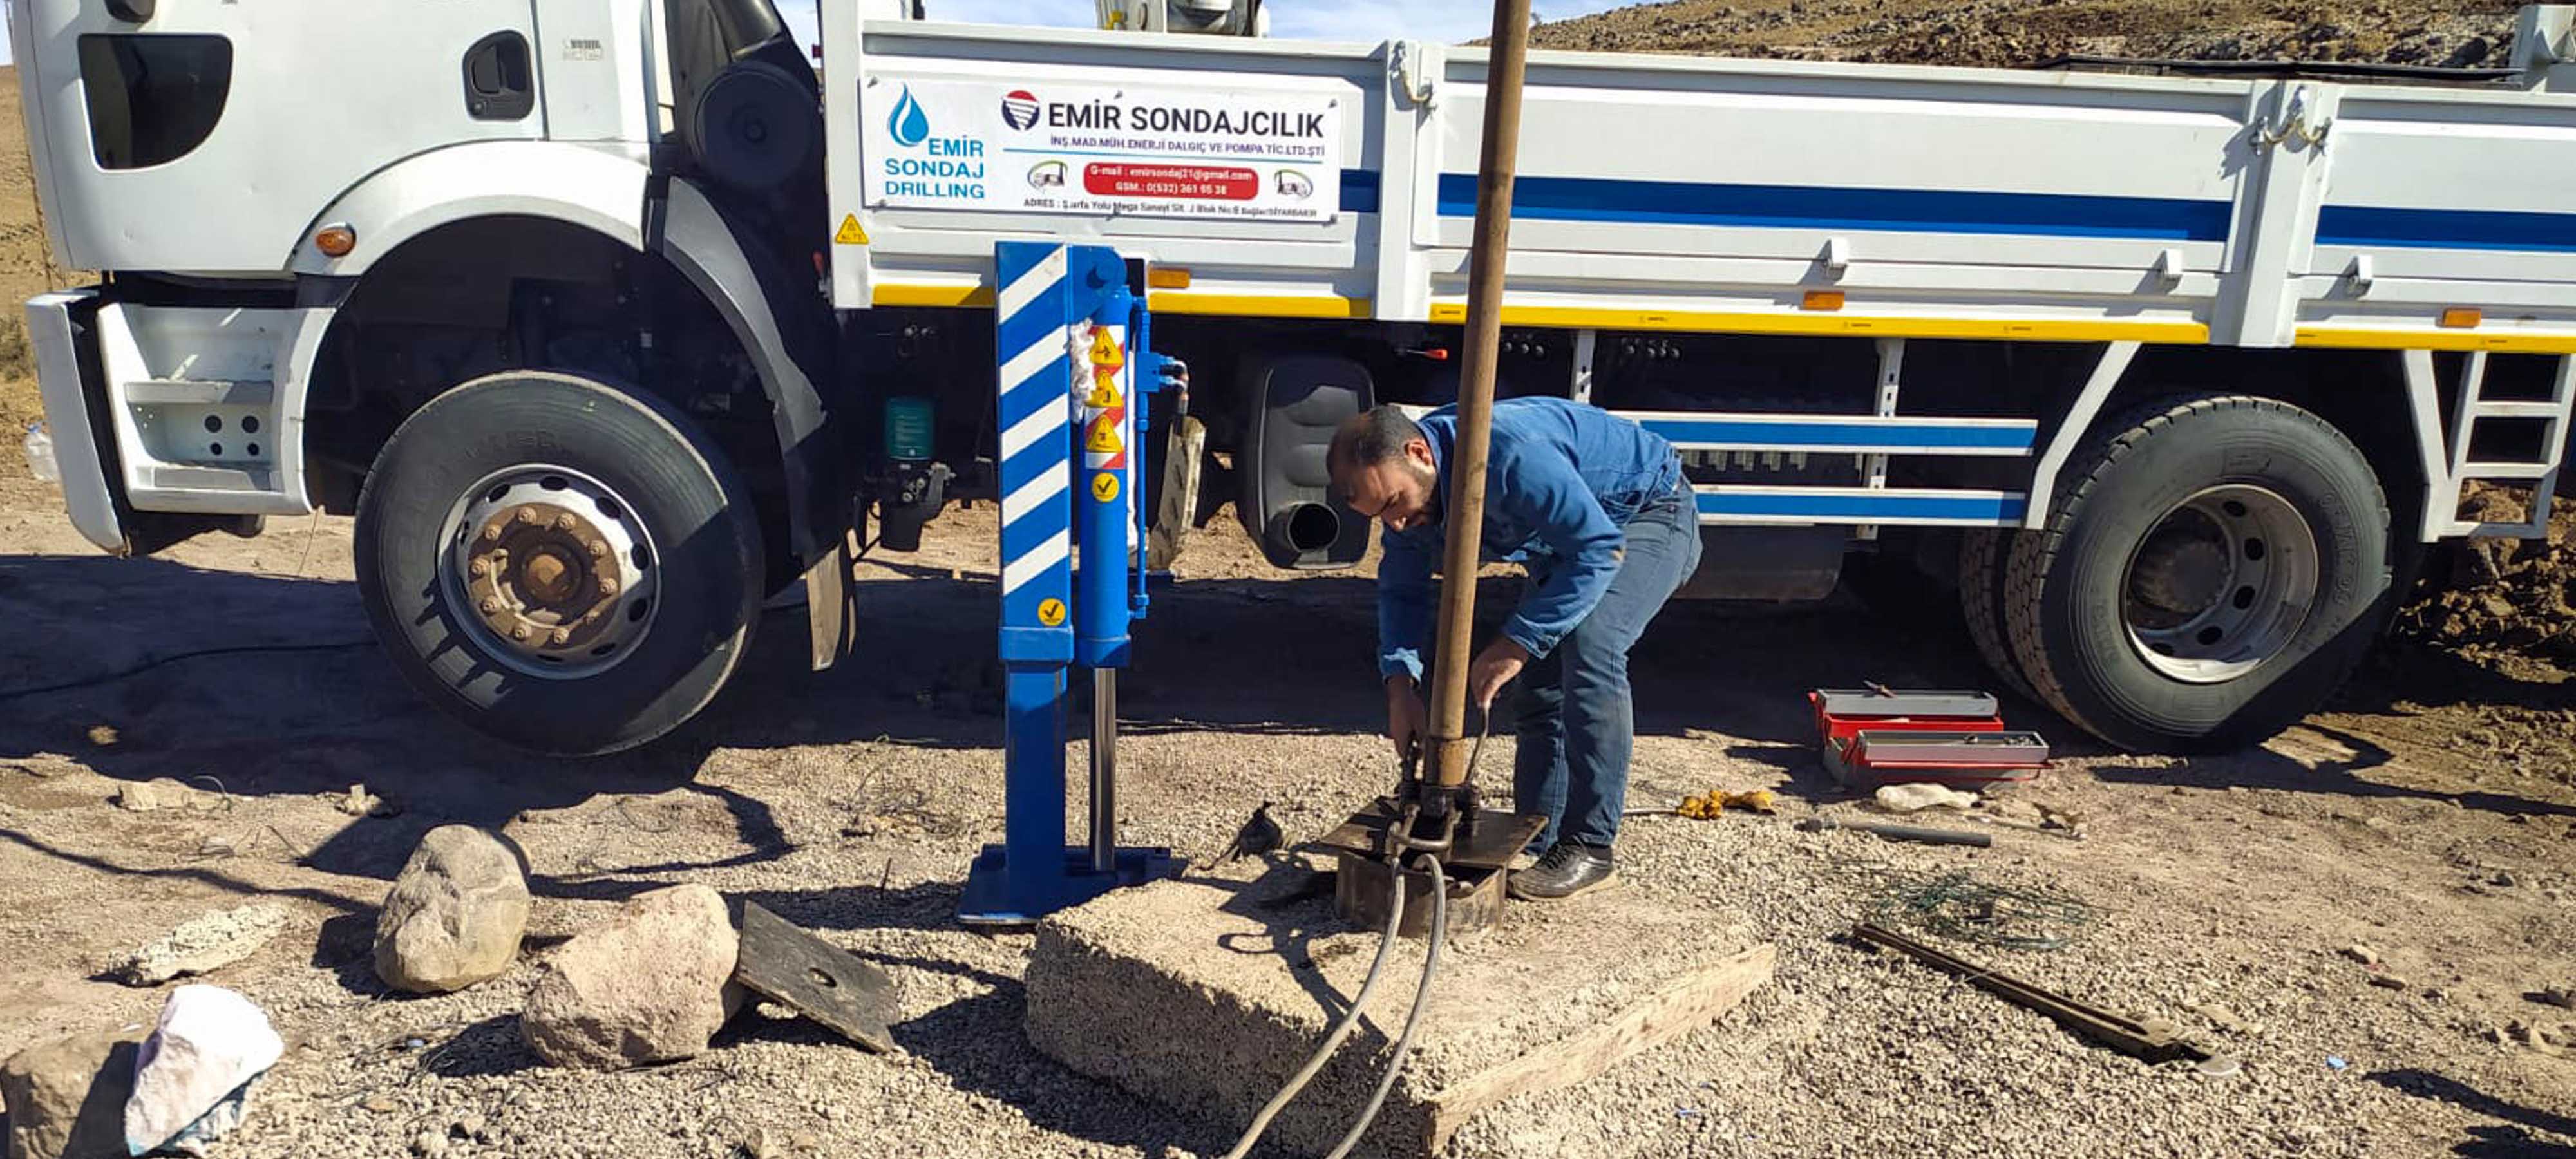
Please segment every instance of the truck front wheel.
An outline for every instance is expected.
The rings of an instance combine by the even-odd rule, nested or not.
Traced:
[[[738,664],[756,624],[763,560],[758,522],[744,486],[719,451],[685,416],[658,401],[566,374],[517,370],[474,380],[439,395],[406,420],[377,456],[359,501],[355,570],[374,630],[404,677],[434,703],[475,729],[522,748],[559,755],[596,755],[640,745],[676,728],[708,705]]]
[[[2348,675],[2393,612],[2395,562],[2388,505],[2375,474],[2357,447],[2317,415],[2281,401],[2246,396],[2202,395],[2163,400],[2106,423],[2107,435],[2065,469],[2045,530],[2014,536],[2005,570],[2004,626],[2018,666],[2044,701],[2076,724],[2119,747],[2141,751],[2213,751],[2259,743],[2322,705]]]

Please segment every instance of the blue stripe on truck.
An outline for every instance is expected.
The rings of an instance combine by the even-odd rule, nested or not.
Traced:
[[[2233,209],[2226,201],[2084,195],[1715,184],[1523,175],[1516,181],[1514,216],[1545,220],[1779,228],[1863,229],[1986,234],[2020,234],[2160,240],[2223,241],[2227,236]],[[1444,216],[1473,216],[1476,191],[1475,175],[1450,173],[1438,179],[1438,212]]]
[[[2476,211],[2347,206],[2325,206],[2320,211],[2316,241],[2320,245],[2361,247],[2378,246],[2555,252],[2576,252],[2576,214],[2497,211]]]
[[[1650,419],[1636,420],[1646,429],[1678,445],[1724,444],[1789,450],[1813,446],[1936,447],[2027,452],[2034,443],[2036,424],[2008,426],[1950,425],[1930,421],[1904,424],[1840,423],[1822,417],[1811,419],[1744,420]]]
[[[1699,516],[1804,519],[1832,522],[1901,524],[1914,521],[1970,522],[1997,525],[2018,524],[2026,510],[2026,498],[2016,495],[1996,497],[1973,495],[1855,495],[1848,493],[1753,492],[1700,490],[1696,496]]]

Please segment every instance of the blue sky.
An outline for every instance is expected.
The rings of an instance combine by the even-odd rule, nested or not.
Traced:
[[[1399,38],[1455,43],[1483,36],[1490,30],[1491,8],[1488,0],[1274,0],[1269,6],[1274,37],[1365,42]],[[1092,0],[924,0],[932,20],[1092,27],[1095,9]],[[1622,6],[1621,0],[1536,0],[1534,8],[1542,20],[1563,19]],[[780,8],[809,45],[816,39],[815,0],[780,0]],[[10,46],[0,40],[0,64],[8,63]]]

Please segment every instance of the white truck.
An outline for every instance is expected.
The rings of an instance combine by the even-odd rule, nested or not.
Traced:
[[[1472,47],[1268,41],[1253,5],[1109,0],[1099,32],[929,23],[911,0],[824,0],[819,75],[766,0],[357,0],[300,6],[156,0],[7,0],[36,171],[55,257],[101,281],[36,298],[27,311],[71,518],[99,548],[124,554],[318,508],[356,514],[358,584],[387,650],[414,685],[475,728],[535,750],[594,754],[650,741],[702,709],[735,669],[765,597],[805,580],[820,665],[847,650],[846,557],[858,539],[904,550],[946,501],[987,496],[1010,432],[993,429],[995,244],[1048,238],[1116,247],[1156,317],[1154,345],[1192,365],[1188,423],[1163,399],[1150,448],[1166,491],[1194,489],[1203,435],[1247,527],[1284,568],[1350,564],[1366,533],[1323,488],[1318,451],[1338,418],[1378,402],[1437,404],[1453,394],[1487,56]],[[1684,449],[1710,545],[1694,594],[1770,601],[1823,597],[1852,558],[1951,586],[1996,676],[2120,747],[2182,750],[2253,742],[2318,706],[2388,621],[2425,545],[2451,536],[2535,534],[2544,519],[2576,390],[2576,7],[2526,9],[2509,71],[2163,76],[1532,53],[1504,317],[1503,393],[1559,393],[1636,416]],[[2532,488],[2529,525],[2464,522],[2461,489],[2483,479]],[[1181,493],[1155,531],[1174,535],[1198,505]]]

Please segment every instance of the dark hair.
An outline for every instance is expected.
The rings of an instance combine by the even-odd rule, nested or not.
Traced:
[[[1328,471],[1338,478],[1346,470],[1373,466],[1401,457],[1411,441],[1425,437],[1422,427],[1395,405],[1381,405],[1345,421],[1336,431],[1328,452]]]

